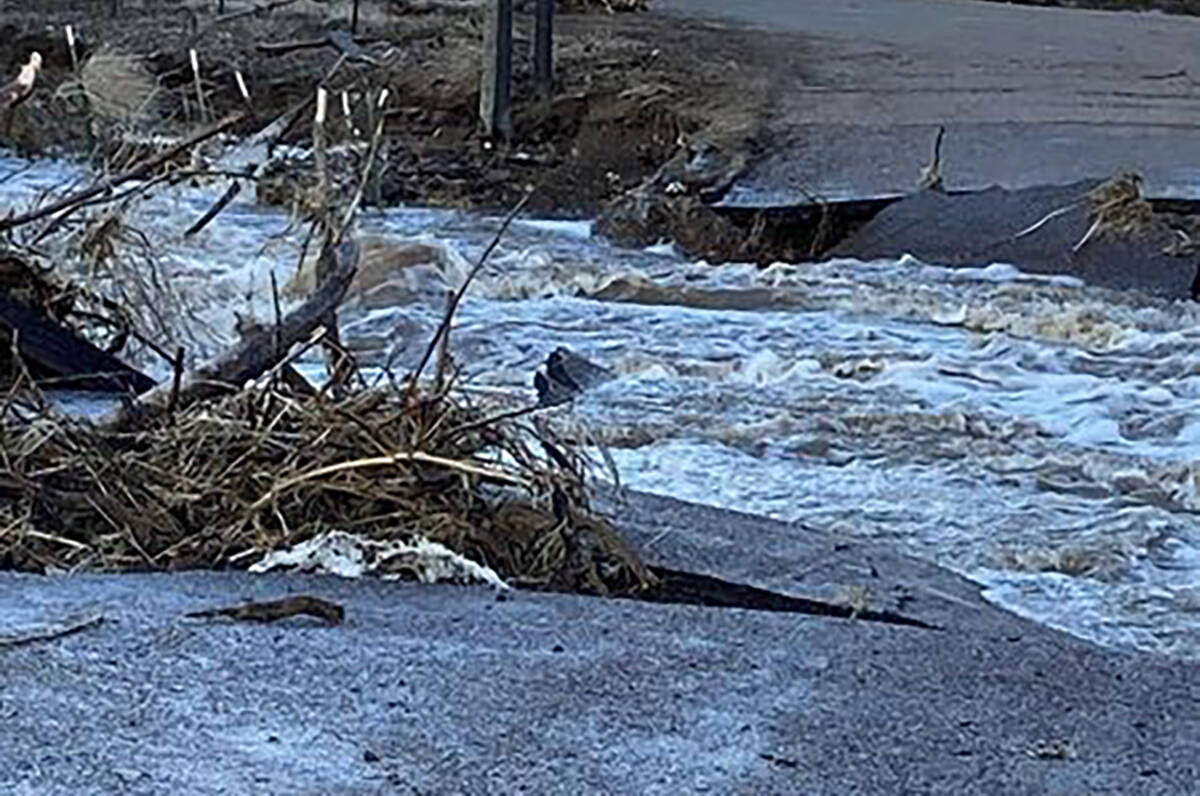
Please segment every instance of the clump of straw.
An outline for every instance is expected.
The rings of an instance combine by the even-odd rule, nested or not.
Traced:
[[[1142,178],[1137,173],[1124,173],[1112,178],[1094,189],[1087,196],[1091,225],[1081,240],[1071,250],[1077,253],[1090,239],[1102,236],[1117,238],[1130,238],[1146,230],[1152,224],[1153,212],[1151,206],[1141,195]]]
[[[379,541],[428,539],[489,567],[510,583],[598,594],[628,594],[648,587],[654,580],[608,522],[588,510],[581,459],[566,445],[512,418],[497,419],[452,398],[448,392],[426,393],[363,388],[340,400],[318,396],[302,398],[270,385],[199,405],[137,433],[118,433],[44,413],[38,422],[0,425],[0,448],[6,455],[0,474],[0,567],[39,571],[82,568],[106,570],[249,567],[264,555],[337,529]]]
[[[132,122],[145,119],[151,112],[159,90],[156,81],[139,57],[121,52],[108,46],[102,46],[81,65],[75,78],[64,82],[57,92],[60,97],[82,97],[93,115],[110,122]]]

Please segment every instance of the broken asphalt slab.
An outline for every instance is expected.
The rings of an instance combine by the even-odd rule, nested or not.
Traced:
[[[1023,271],[1049,275],[1070,275],[1088,283],[1117,290],[1132,289],[1171,299],[1194,299],[1200,284],[1196,246],[1178,247],[1181,241],[1191,241],[1173,230],[1162,215],[1151,215],[1149,207],[1143,205],[1146,215],[1122,234],[1099,227],[1092,229],[1097,217],[1093,192],[1104,189],[1101,181],[1085,181],[1066,186],[1041,186],[1013,191],[997,187],[971,194],[950,195],[924,190],[893,203],[827,253],[830,257],[852,257],[864,260],[896,258],[906,254],[926,262],[952,267],[985,267],[994,263],[1018,264]]]
[[[1190,793],[1200,775],[1200,667],[1191,663],[1103,649],[1010,615],[983,601],[976,586],[932,564],[804,528],[637,494],[618,510],[621,525],[653,562],[796,594],[860,584],[944,631],[790,614],[518,592],[501,601],[487,589],[312,577],[223,573],[52,577],[0,574],[0,615],[7,626],[56,621],[67,615],[101,613],[104,622],[68,636],[0,650],[0,789],[7,793],[429,792],[658,793],[697,791],[775,793]],[[183,618],[183,614],[246,599],[272,599],[303,591],[344,605],[346,621],[335,628],[302,617],[270,625]]]

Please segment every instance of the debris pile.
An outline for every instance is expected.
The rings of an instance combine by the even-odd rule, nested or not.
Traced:
[[[297,395],[281,383],[265,383],[216,400],[206,400],[132,431],[46,413],[31,423],[13,422],[7,406],[0,442],[5,459],[0,481],[0,567],[22,570],[165,570],[202,567],[250,567],[272,551],[293,547],[335,530],[378,541],[433,541],[493,570],[510,584],[603,594],[636,592],[653,580],[609,524],[589,511],[581,459],[572,449],[515,419],[492,419],[485,409],[457,401],[448,390],[414,392],[394,387],[354,389],[341,398]]]
[[[313,119],[308,249],[319,253],[302,302],[285,314],[276,293],[274,324],[247,324],[240,342],[212,361],[188,369],[183,349],[167,327],[128,331],[161,342],[155,350],[173,366],[168,382],[107,385],[126,402],[107,417],[89,420],[56,410],[41,390],[55,385],[29,372],[29,364],[54,364],[60,349],[101,359],[108,354],[75,334],[66,317],[83,288],[67,285],[65,297],[44,286],[19,254],[70,237],[85,258],[117,277],[126,204],[189,176],[226,179],[234,186],[255,178],[249,169],[206,168],[205,146],[221,149],[221,134],[270,122],[251,108],[208,123],[212,108],[193,62],[197,101],[205,110],[164,148],[125,152],[120,163],[85,186],[0,217],[0,228],[13,242],[12,257],[0,253],[0,296],[0,328],[6,327],[13,377],[0,391],[0,567],[33,572],[89,570],[114,571],[288,566],[331,540],[355,540],[365,571],[427,579],[432,569],[517,586],[600,594],[635,594],[657,583],[609,523],[589,508],[583,455],[529,417],[536,405],[517,410],[469,403],[456,392],[447,334],[461,291],[451,304],[420,368],[408,376],[370,385],[338,342],[338,311],[361,261],[353,222],[381,154],[389,91],[360,89],[377,115],[366,128],[352,186],[336,185],[330,174],[332,110],[347,94],[332,94],[323,82],[267,127],[276,146],[299,117]],[[115,119],[132,130],[138,114],[158,100],[147,71],[115,51],[98,49],[84,60],[75,80],[61,83],[59,99],[81,98],[95,116]],[[332,378],[314,386],[292,364],[316,345],[328,352]],[[146,290],[117,308],[137,328],[143,303],[158,310],[163,291]],[[185,237],[222,212],[229,200],[223,196]],[[425,364],[435,362],[436,378],[421,380]],[[528,192],[501,229],[526,205]],[[175,314],[156,312],[164,327]],[[122,82],[91,78],[121,74]]]

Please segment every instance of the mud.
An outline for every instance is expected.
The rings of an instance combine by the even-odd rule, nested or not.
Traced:
[[[358,40],[377,65],[349,63],[333,72],[339,53],[329,46],[266,53],[258,45],[319,40],[330,30],[349,27],[349,4],[321,4],[303,0],[261,15],[217,17],[207,5],[126,1],[115,19],[106,4],[51,0],[34,10],[5,13],[5,36],[0,37],[0,70],[11,73],[33,49],[43,53],[46,67],[35,93],[0,140],[30,154],[84,153],[112,163],[130,152],[113,141],[176,134],[206,119],[246,110],[235,81],[240,70],[253,99],[253,116],[236,131],[244,136],[309,101],[321,81],[333,91],[336,122],[330,146],[362,150],[374,124],[368,99],[387,86],[393,99],[387,106],[381,164],[367,201],[494,209],[510,206],[532,185],[537,189],[529,208],[538,213],[580,217],[595,215],[606,202],[643,183],[691,141],[701,139],[708,150],[729,150],[728,161],[743,162],[768,102],[770,69],[790,44],[750,32],[729,31],[654,15],[580,12],[576,3],[560,10],[556,22],[556,82],[550,102],[535,101],[529,60],[532,14],[517,13],[514,50],[514,136],[511,142],[485,140],[477,118],[481,19],[475,4],[450,2],[423,5],[365,1],[362,6]],[[131,56],[159,88],[138,118],[101,118],[97,102],[84,102],[74,89],[77,67],[94,54]],[[310,111],[288,128],[283,143],[311,144]],[[196,47],[206,101],[200,108],[187,50]],[[81,40],[73,59],[62,31],[70,23]],[[344,118],[339,95],[346,91],[352,114]],[[281,197],[268,186],[262,195],[281,202]],[[359,160],[349,157],[344,167],[355,169]]]

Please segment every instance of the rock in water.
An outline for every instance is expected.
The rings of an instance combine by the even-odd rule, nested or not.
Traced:
[[[559,347],[547,357],[544,373],[540,372],[535,374],[534,383],[539,395],[539,403],[543,406],[552,406],[568,402],[586,390],[615,377],[611,370],[595,364],[564,347]]]

